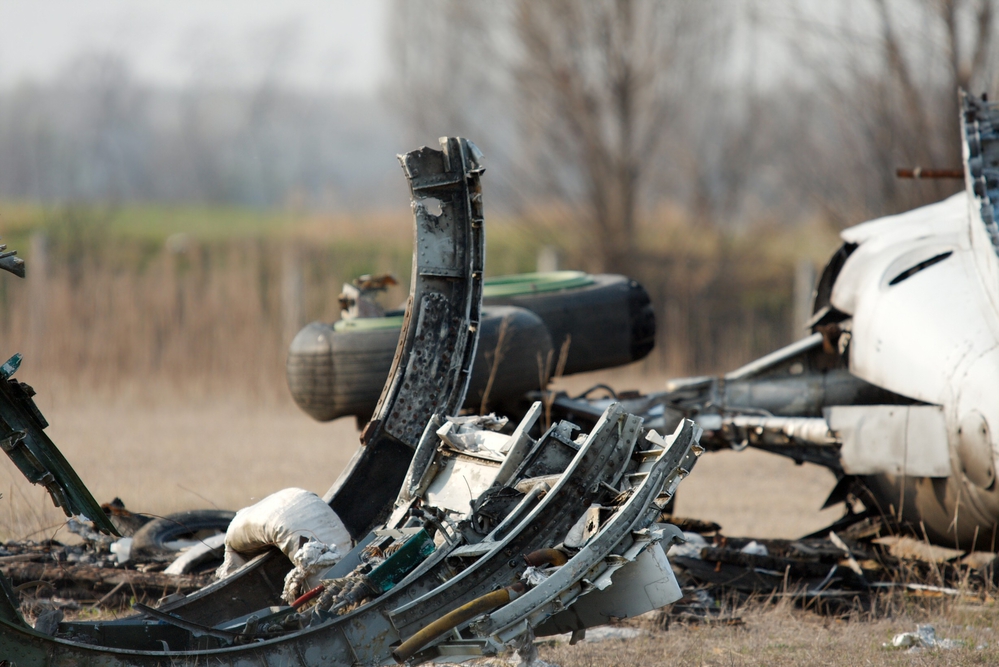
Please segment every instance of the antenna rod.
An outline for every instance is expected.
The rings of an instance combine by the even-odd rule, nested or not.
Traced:
[[[899,178],[924,179],[964,179],[964,169],[926,169],[919,167],[909,169],[903,168],[896,169],[896,176]]]

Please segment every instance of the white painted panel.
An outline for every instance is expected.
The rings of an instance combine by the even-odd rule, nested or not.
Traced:
[[[904,406],[837,406],[826,409],[825,414],[831,430],[837,433],[842,443],[840,454],[844,472],[861,475],[883,473],[901,474],[905,459],[905,431],[908,409]]]
[[[424,495],[427,503],[437,507],[443,507],[465,515],[471,511],[470,502],[491,486],[499,470],[499,464],[462,457],[454,457],[449,459],[445,465],[432,481]]]
[[[934,404],[947,404],[953,397],[952,379],[972,359],[994,346],[999,332],[999,322],[987,291],[982,289],[980,268],[973,257],[968,234],[969,215],[967,194],[960,193],[942,202],[860,225],[842,232],[844,240],[861,244],[845,263],[830,297],[834,307],[853,316],[850,349],[850,372],[875,385]],[[894,285],[889,284],[903,270],[933,256],[948,252],[953,255]]]
[[[613,584],[602,590],[594,590],[580,597],[572,607],[577,622],[589,627],[604,624],[615,618],[628,618],[660,608],[682,598],[682,592],[661,545],[657,543],[639,554],[635,561],[626,564],[612,575]]]
[[[907,446],[905,471],[907,475],[925,477],[946,477],[953,473],[949,453],[947,429],[943,409],[938,406],[911,406],[908,410],[909,415],[906,438]]]
[[[826,409],[825,415],[831,429],[837,433],[842,443],[840,454],[844,473],[862,475],[885,473],[923,477],[945,477],[951,474],[946,424],[942,408],[938,406],[880,406],[837,406]]]

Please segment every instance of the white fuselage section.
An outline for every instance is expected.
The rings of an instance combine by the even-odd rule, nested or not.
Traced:
[[[941,451],[927,453],[950,458],[954,474],[965,468],[986,466],[993,470],[997,452],[992,436],[999,424],[999,301],[997,297],[999,261],[985,233],[976,199],[963,192],[938,203],[852,227],[841,233],[844,241],[859,245],[846,261],[834,285],[830,303],[850,317],[849,371],[862,379],[899,394],[942,407],[948,438],[933,444]],[[883,443],[870,441],[863,445],[876,451]],[[991,481],[994,473],[981,473],[978,477]]]

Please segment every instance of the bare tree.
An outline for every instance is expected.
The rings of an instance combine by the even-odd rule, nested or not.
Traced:
[[[659,169],[667,136],[679,117],[700,103],[690,93],[704,90],[692,76],[704,73],[698,62],[710,52],[711,3],[666,3],[637,0],[599,0],[582,4],[568,0],[518,1],[514,23],[522,52],[516,72],[526,146],[534,148],[531,163],[541,168],[536,180],[570,204],[588,227],[599,269],[623,272],[631,270],[636,249],[636,229],[653,171]]]
[[[786,164],[791,167],[789,183],[802,186],[829,216],[847,223],[860,218],[896,212],[938,199],[961,187],[953,182],[905,183],[896,180],[895,167],[912,166],[952,168],[961,165],[957,88],[977,94],[999,86],[999,0],[854,0],[840,15],[831,18],[804,14],[791,6],[798,20],[792,22],[796,55],[807,68],[820,101],[811,129],[812,138],[797,155],[789,154]]]
[[[509,202],[524,209],[529,202],[557,200],[582,227],[597,270],[627,271],[635,254],[637,225],[643,205],[648,203],[653,172],[662,168],[666,137],[679,115],[696,110],[689,91],[715,43],[707,31],[718,23],[712,13],[713,3],[657,2],[650,0],[516,0],[488,5],[442,0],[396,3],[393,34],[395,75],[392,83],[397,106],[415,129],[438,128],[437,133],[482,130],[487,157],[495,147],[510,170],[517,170]]]
[[[397,0],[393,3],[389,28],[389,53],[393,66],[385,93],[390,103],[401,111],[411,134],[425,141],[434,139],[446,133],[486,136],[495,134],[490,124],[498,115],[492,107],[503,84],[509,54],[500,53],[496,43],[505,12],[503,7],[457,0]]]
[[[511,74],[513,52],[509,34],[511,9],[510,2],[472,3],[463,0],[393,0],[388,29],[388,53],[391,65],[383,96],[403,122],[406,145],[434,145],[440,136],[464,136],[475,142],[484,151],[489,171],[489,207],[516,208],[523,202],[516,173],[519,166],[514,92]]]

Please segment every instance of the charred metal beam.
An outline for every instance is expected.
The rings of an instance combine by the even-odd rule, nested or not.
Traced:
[[[437,414],[457,414],[463,402],[476,349],[480,316],[484,254],[483,214],[480,177],[483,172],[481,151],[472,143],[462,138],[442,138],[440,151],[425,147],[398,157],[410,184],[414,223],[414,256],[410,293],[392,368],[373,417],[362,432],[361,445],[325,497],[356,541],[360,539],[389,514],[426,424]],[[162,608],[190,620],[202,623],[224,611],[247,612],[273,602],[273,581],[279,582],[291,564],[275,550],[254,560],[243,570],[205,590]],[[428,210],[431,199],[440,204],[440,214]]]
[[[399,157],[410,185],[415,227],[414,257],[410,292],[394,363],[373,417],[362,432],[362,445],[326,497],[354,538],[365,534],[389,512],[424,428],[433,414],[457,414],[463,403],[475,353],[480,318],[484,256],[483,212],[480,180],[482,155],[475,145],[462,138],[442,138],[440,151],[425,147]],[[432,213],[427,204],[440,205],[440,214]]]
[[[963,111],[961,118],[962,133],[965,139],[967,178],[980,207],[982,218],[994,247],[999,253],[999,104],[988,102],[984,96],[980,99],[961,91],[960,95]]]

